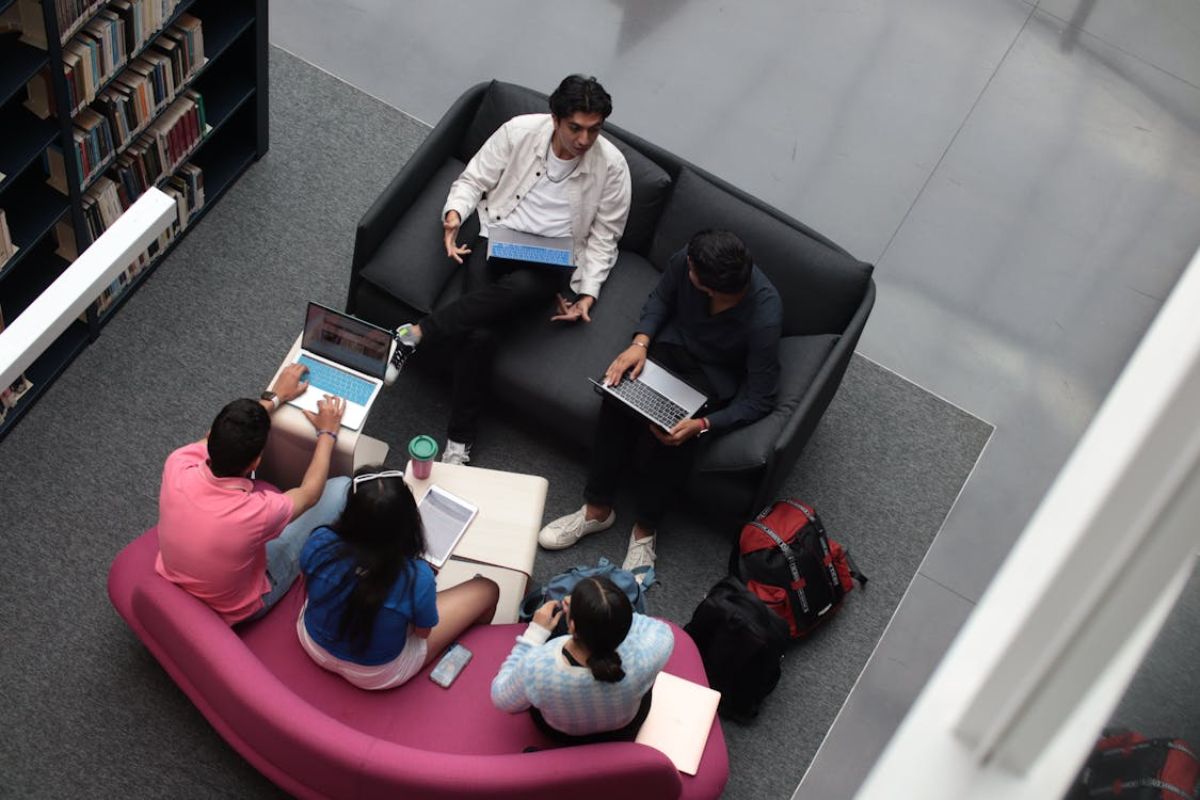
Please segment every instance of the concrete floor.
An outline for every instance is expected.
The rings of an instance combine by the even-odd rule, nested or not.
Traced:
[[[878,301],[859,352],[997,426],[995,434],[796,796],[823,800],[851,796],[990,579],[1200,242],[1200,5],[1193,0],[892,0],[785,0],[734,4],[715,0],[618,0],[572,4],[545,2],[436,4],[379,0],[293,0],[272,6],[271,42],[430,124],[471,83],[497,77],[549,91],[563,74],[580,71],[598,75],[615,98],[613,121],[690,159],[810,224],[877,267]]]

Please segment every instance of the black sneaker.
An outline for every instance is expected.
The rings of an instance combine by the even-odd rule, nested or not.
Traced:
[[[408,327],[403,325],[394,335],[394,342],[395,346],[386,370],[385,382],[388,386],[394,383],[407,362],[416,351],[416,346],[401,341],[399,331],[404,330]]]

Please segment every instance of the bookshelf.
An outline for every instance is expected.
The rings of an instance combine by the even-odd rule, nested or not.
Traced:
[[[202,175],[203,203],[191,209],[185,226],[156,244],[37,359],[24,375],[32,385],[0,419],[0,441],[90,341],[94,341],[127,300],[246,169],[268,150],[267,0],[177,0],[110,0],[0,0],[0,204],[13,248],[11,255],[0,254],[0,317],[9,324],[71,264],[70,259],[89,246],[99,218],[97,193],[109,185],[109,200],[120,194],[120,204],[105,206],[108,222],[150,185],[179,194],[181,208],[201,195],[185,191],[185,174],[194,182],[197,167]],[[149,64],[157,67],[144,84],[158,101],[142,107],[136,126],[112,115],[111,97],[136,100],[135,82]],[[202,36],[202,58],[189,66],[185,55],[194,41],[196,19]],[[81,54],[91,54],[82,102],[71,103],[79,95]],[[80,136],[99,116],[105,116],[104,131],[80,142]],[[156,175],[144,153],[148,150],[169,155],[152,163],[164,169]],[[183,106],[201,123],[177,121]],[[162,72],[174,69],[167,92],[163,90]],[[97,142],[113,145],[104,153],[90,148]],[[104,57],[117,66],[104,73]],[[136,21],[138,36],[129,35]],[[129,182],[133,172],[142,180]]]

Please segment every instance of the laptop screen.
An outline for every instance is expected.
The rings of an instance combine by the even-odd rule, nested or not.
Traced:
[[[315,303],[309,302],[301,347],[315,354],[372,377],[383,379],[385,375],[392,337],[387,330]]]

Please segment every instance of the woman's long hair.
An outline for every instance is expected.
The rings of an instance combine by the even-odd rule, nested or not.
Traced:
[[[592,577],[580,581],[574,588],[570,597],[569,615],[574,625],[574,636],[591,652],[586,664],[597,681],[618,683],[625,675],[617,648],[623,642],[631,627],[633,611],[632,605],[625,593],[606,577]]]
[[[410,593],[416,576],[415,560],[425,552],[426,545],[422,522],[410,489],[399,475],[352,482],[345,508],[337,522],[331,526],[338,536],[337,541],[325,547],[323,566],[332,562],[347,560],[351,562],[337,591],[353,583],[339,626],[339,638],[349,642],[352,651],[360,653],[368,648],[377,614],[391,593],[402,570],[408,576]],[[355,479],[384,470],[380,465],[360,467],[355,473]]]

